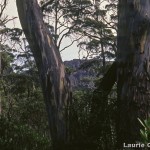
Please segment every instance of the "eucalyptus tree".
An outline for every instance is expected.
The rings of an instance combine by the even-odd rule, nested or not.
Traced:
[[[118,9],[119,7],[118,15],[119,15],[118,19],[117,46],[117,53],[116,66],[110,68],[109,72],[105,75],[97,89],[97,93],[102,91],[106,93],[106,97],[110,91],[114,83],[117,82],[117,97],[116,128],[116,137],[117,135],[116,143],[117,141],[116,149],[123,149],[123,143],[134,143],[140,140],[140,124],[137,118],[143,119],[147,119],[149,116],[150,97],[149,93],[150,89],[149,74],[150,74],[149,69],[149,35],[150,19],[149,10],[150,4],[148,0],[142,1],[143,0],[135,1],[119,0]],[[111,82],[110,80],[108,85],[107,82],[111,76]],[[96,99],[99,100],[99,98]]]
[[[45,23],[46,23],[53,36],[53,37],[55,44],[59,50],[60,51],[62,51],[69,47],[77,41],[83,37],[81,35],[75,36],[74,33],[73,35],[75,26],[78,24],[78,20],[80,17],[80,15],[85,14],[85,9],[86,11],[87,4],[90,5],[90,0],[84,1],[85,0],[80,1],[76,0],[77,1],[67,0],[54,0],[56,1],[50,0],[43,0],[39,2],[43,13]],[[68,45],[67,45],[64,47],[62,47],[62,42],[63,44],[64,39],[68,39]]]
[[[54,149],[61,148],[68,142],[70,137],[69,134],[69,130],[68,109],[68,105],[71,101],[71,97],[70,84],[65,74],[64,65],[61,59],[61,57],[53,38],[48,28],[45,24],[43,20],[43,16],[39,6],[36,0],[22,0],[24,1],[17,0],[17,5],[20,21],[25,34],[29,43],[31,49],[33,53],[39,73],[43,92],[46,106],[48,114],[49,124],[50,126],[51,136],[53,143]]]
[[[150,4],[149,0],[142,1],[142,0],[137,1],[135,0],[131,1],[123,0],[119,0],[119,10],[118,15],[119,13],[118,36],[118,42],[117,62],[118,66],[117,70],[118,102],[118,117],[117,121],[118,145],[122,148],[122,143],[126,142],[127,143],[133,143],[140,140],[139,134],[139,130],[140,126],[137,118],[145,119],[149,117],[150,111],[149,107],[150,105],[150,83],[149,76],[150,72],[149,67],[149,59],[150,55],[149,51],[150,41]]]
[[[115,41],[116,37],[116,33],[117,27],[116,28],[117,20],[113,18],[115,18],[117,14],[117,2],[115,1],[108,2],[107,0],[102,1],[100,0],[91,1],[91,3],[90,10],[88,7],[88,14],[80,14],[84,16],[84,20],[82,17],[79,22],[76,26],[76,33],[84,35],[82,39],[80,40],[79,45],[80,49],[85,51],[87,54],[86,58],[92,58],[97,57],[102,60],[102,65],[105,66],[106,62],[105,58],[114,58],[116,53],[116,45]]]
[[[36,0],[22,0],[24,1],[16,0],[17,4],[20,21],[25,34],[29,43],[31,49],[33,53],[39,73],[42,87],[48,115],[51,132],[51,136],[53,143],[54,149],[68,148],[68,142],[70,145],[70,141],[78,136],[80,136],[79,132],[75,134],[71,131],[70,120],[72,120],[69,115],[68,106],[71,102],[71,97],[70,84],[66,76],[63,63],[60,56],[59,49],[59,45],[57,45],[58,40],[57,37],[52,35],[52,26],[51,29],[47,26],[43,20],[43,17],[41,9],[45,10],[42,7],[48,7],[44,3],[40,8]],[[63,37],[71,33],[79,33],[80,37],[85,36],[89,38],[94,36],[94,33],[99,31],[98,28],[101,27],[101,31],[105,24],[101,21],[97,22],[95,18],[92,21],[92,15],[97,16],[98,11],[92,11],[96,8],[92,5],[91,1],[78,1],[66,1],[67,9],[64,9],[63,15],[57,16],[56,21],[59,17],[63,17],[65,21],[69,21],[70,29],[67,25],[67,34],[64,34]],[[58,10],[62,8],[55,4],[51,0],[51,2],[47,4],[54,4],[46,9],[48,9],[55,12],[55,16]],[[112,34],[111,30],[105,29],[105,36]],[[55,24],[55,36],[57,33],[57,28],[60,27]],[[92,32],[92,36],[87,35],[89,31]],[[90,25],[94,24],[91,30]],[[76,119],[74,124],[78,125],[77,124]],[[104,11],[99,11],[103,14]],[[60,26],[61,28],[61,22],[59,22]],[[100,36],[98,38],[102,40]],[[104,12],[104,17],[106,14]],[[62,26],[66,27],[64,24]],[[55,8],[53,11],[53,7]],[[104,42],[100,42],[100,44]],[[90,15],[90,17],[87,16]],[[83,23],[86,22],[86,24]]]
[[[101,1],[97,0],[93,1],[89,0],[61,0],[57,1],[47,0],[42,0],[44,1],[40,1],[41,8],[43,12],[46,24],[47,24],[53,36],[55,42],[59,50],[61,51],[67,48],[75,42],[77,41],[79,44],[80,49],[85,49],[88,55],[87,57],[92,57],[92,52],[93,54],[94,55],[100,55],[99,53],[104,54],[102,51],[105,49],[107,56],[112,56],[116,51],[115,38],[116,37],[112,35],[115,34],[116,30],[116,0],[114,1],[109,2],[108,0]],[[64,48],[60,50],[60,47],[64,38],[66,38],[66,36],[70,38],[72,42]],[[105,63],[105,58],[103,54],[103,63]],[[113,53],[108,49],[112,49]],[[103,46],[105,47],[101,46],[100,45],[105,45]],[[110,16],[112,17],[107,17]]]
[[[150,5],[148,0],[131,1],[123,0],[119,0],[118,10],[119,19],[118,26],[117,53],[117,57],[116,61],[102,80],[97,90],[106,94],[101,96],[101,100],[107,98],[107,96],[115,82],[117,81],[117,95],[118,93],[117,103],[116,124],[118,149],[122,149],[123,143],[135,142],[139,140],[139,130],[140,126],[138,122],[137,118],[143,119],[149,117],[149,93],[150,89],[149,82],[149,24],[150,15],[149,10]],[[21,2],[17,0],[19,14],[22,25],[34,55],[40,75],[48,113],[49,115],[49,120],[51,127],[52,138],[54,143],[54,145],[60,143],[67,143],[69,133],[65,134],[68,129],[68,124],[66,116],[63,112],[63,107],[66,107],[69,101],[70,89],[67,84],[68,84],[65,76],[64,69],[60,56],[52,35],[50,34],[49,30],[43,22],[42,18],[42,14],[39,10],[40,8],[37,4],[36,0],[28,1],[30,0],[25,0]],[[74,11],[74,21],[78,21],[78,26],[76,23],[76,30],[82,35],[86,35],[87,37],[90,29],[84,22],[91,22],[91,17],[80,16],[79,12]],[[105,29],[109,28],[102,23],[104,22],[99,22],[98,27],[104,26]],[[86,7],[86,12],[90,14],[91,7]],[[99,99],[98,97],[93,99],[96,105]],[[108,34],[112,32],[111,30],[106,30]],[[113,45],[112,41],[108,43],[105,44]],[[100,104],[94,106],[99,109]],[[78,16],[83,18],[75,20]],[[92,23],[95,30],[96,25]],[[76,10],[81,7],[75,7]],[[92,31],[92,37],[95,33]],[[50,115],[54,113],[54,117]],[[109,145],[105,148],[109,149]],[[60,83],[64,80],[63,84]],[[96,139],[98,139],[99,134]],[[107,81],[109,81],[109,85]]]
[[[93,100],[97,100],[100,104],[95,106],[96,108],[100,108],[101,103],[100,100],[106,97],[110,91],[115,82],[117,82],[117,101],[116,123],[117,149],[123,149],[123,143],[134,143],[140,140],[140,125],[137,118],[145,119],[149,117],[149,113],[150,97],[149,93],[150,89],[149,82],[149,38],[149,32],[150,22],[149,9],[150,5],[148,0],[144,1],[140,0],[138,1],[134,1],[120,0],[118,6],[119,10],[118,13],[119,17],[117,37],[117,54],[116,65],[113,65],[103,78],[98,87],[95,91],[97,96],[93,96]],[[99,94],[103,94],[101,96],[102,98],[99,97]]]

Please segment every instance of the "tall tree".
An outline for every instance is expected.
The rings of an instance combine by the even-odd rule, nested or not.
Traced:
[[[69,47],[77,41],[82,37],[81,35],[77,37],[74,36],[73,33],[75,26],[79,23],[74,21],[74,20],[78,20],[80,18],[79,15],[81,12],[85,14],[84,11],[85,10],[87,6],[82,6],[82,10],[81,11],[81,6],[83,2],[84,1],[80,1],[76,0],[75,2],[71,0],[53,0],[48,1],[46,0],[42,0],[40,1],[42,12],[43,12],[44,20],[52,34],[55,44],[59,50],[60,51],[62,51]],[[66,46],[62,47],[62,44],[64,40],[66,37],[70,37]],[[72,17],[74,15],[77,17]],[[89,1],[90,0],[86,1],[89,2]],[[78,13],[78,17],[77,15]]]
[[[115,12],[112,16],[112,9],[111,9],[113,6],[113,10],[116,10],[116,1],[110,2],[110,4],[107,0],[101,1],[103,0],[94,0],[96,1],[91,1],[91,6],[86,10],[87,12],[87,14],[82,13],[79,15],[83,17],[82,18],[80,17],[78,21],[79,22],[76,26],[76,33],[84,35],[79,44],[80,50],[85,50],[86,53],[87,51],[87,58],[94,58],[95,56],[99,58],[103,63],[103,67],[104,66],[106,65],[106,61],[105,59],[110,57],[115,57],[116,49],[115,43],[116,35],[115,37],[116,29],[116,21],[112,20],[114,14],[115,15],[117,14]],[[111,15],[112,17],[109,16]]]
[[[139,130],[140,126],[137,119],[138,118],[146,119],[145,118],[149,117],[150,111],[149,106],[150,108],[150,68],[149,64],[150,56],[150,14],[150,0],[135,0],[131,1],[125,0],[119,0],[119,9],[118,38],[117,69],[118,103],[117,127],[117,135],[118,147],[122,148],[124,142],[129,143],[133,143],[139,140]]]
[[[40,77],[44,96],[47,110],[50,127],[52,141],[53,143],[54,149],[60,148],[60,146],[63,150],[63,146],[67,143],[69,139],[68,128],[68,120],[67,115],[68,111],[67,106],[68,108],[68,104],[71,100],[71,97],[70,84],[66,77],[63,62],[62,62],[60,54],[55,44],[51,34],[49,30],[43,21],[43,16],[39,6],[37,2],[37,0],[17,0],[17,5],[20,21],[23,29],[28,41],[34,57],[36,62]]]
[[[124,142],[134,142],[139,140],[139,124],[136,118],[147,118],[149,115],[150,84],[149,82],[150,78],[149,61],[150,54],[149,51],[150,29],[149,31],[150,23],[149,9],[150,5],[149,0],[135,0],[131,1],[123,0],[119,0],[119,12],[118,37],[117,64],[112,65],[110,72],[104,78],[97,90],[106,92],[106,95],[101,95],[102,99],[107,99],[107,95],[116,80],[116,72],[117,72],[118,99],[117,102],[118,110],[116,127],[117,131],[117,136],[118,148],[122,148]],[[69,140],[69,125],[67,113],[67,106],[71,99],[71,94],[68,80],[66,78],[63,64],[58,50],[51,34],[49,30],[43,21],[41,12],[36,0],[22,0],[24,1],[17,0],[17,4],[20,20],[24,31],[34,56],[39,72],[49,119],[49,122],[51,131],[51,135],[55,149],[60,149],[61,146],[66,144]],[[105,87],[109,77],[110,83],[109,87]],[[101,104],[97,105],[93,105],[93,108],[98,109]],[[112,81],[109,75],[113,75]],[[98,96],[94,100],[98,102]],[[96,135],[95,139],[99,139],[98,135]],[[84,29],[82,25],[80,29]],[[59,148],[55,146],[59,144]],[[102,111],[99,112],[106,112],[106,110]],[[86,34],[88,33],[84,32],[82,33]],[[117,71],[115,70],[117,65]],[[97,111],[93,111],[93,114]]]

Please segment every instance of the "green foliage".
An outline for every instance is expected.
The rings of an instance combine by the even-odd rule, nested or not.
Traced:
[[[141,129],[140,132],[141,137],[142,141],[142,142],[146,144],[150,142],[150,118],[146,120],[143,121],[138,118],[138,119],[140,123],[143,127],[145,129]]]
[[[22,124],[18,122],[16,122],[9,120],[5,117],[4,116],[0,116],[0,135],[1,133],[0,140],[0,144],[1,150],[37,150],[41,149],[48,150],[48,149],[50,150],[50,141],[48,137],[44,135],[34,131],[28,124]]]
[[[90,102],[92,95],[92,91],[88,90],[77,90],[73,92],[73,101],[71,107],[71,115],[72,115],[70,119],[72,120],[73,125],[70,126],[74,126],[74,128],[72,132],[74,132],[78,133],[77,136],[79,135],[81,136],[76,138],[82,143],[86,142],[88,138],[87,133],[89,125],[90,109]],[[76,124],[74,124],[74,121],[78,123]]]
[[[83,40],[80,40],[78,45],[80,49],[85,51],[86,53],[87,51],[87,58],[98,56],[102,59],[105,57],[110,59],[111,58],[115,58],[115,43],[116,37],[114,33],[116,33],[116,26],[117,20],[110,21],[111,19],[108,21],[108,17],[114,10],[113,16],[115,16],[116,15],[115,10],[116,12],[116,7],[112,7],[112,4],[106,0],[102,2],[99,1],[91,2],[89,6],[85,8],[91,13],[87,14],[84,14],[84,12],[81,13],[80,17],[76,18],[79,20],[74,30],[75,34],[82,34],[84,38],[81,39]],[[113,6],[116,6],[116,2],[114,0],[113,5]],[[109,9],[107,9],[108,7],[111,8],[113,8],[113,11]],[[103,6],[107,6],[105,8],[105,10]],[[74,20],[76,19],[75,17]]]
[[[92,108],[91,117],[92,127],[90,130],[90,137],[95,144],[98,150],[106,150],[110,148],[111,146],[111,150],[115,150],[116,138],[116,106],[117,108],[116,102],[117,98],[116,97],[116,88],[114,85],[113,89],[108,96],[102,91],[96,92],[96,90],[93,94],[93,96],[92,101],[93,99]]]
[[[6,71],[6,74],[2,73],[0,80],[0,88],[2,103],[2,114],[0,120],[0,148],[6,150],[30,150],[50,149],[51,145],[48,134],[48,126],[41,88],[40,87],[37,70],[29,48],[24,43],[25,49],[24,53],[17,54],[16,58],[21,65],[15,64],[11,65],[15,59],[13,53],[4,53],[2,58],[2,69]],[[96,56],[100,61],[94,60],[81,66],[86,69],[90,66],[99,76],[104,73],[107,68],[107,64],[102,67],[102,60],[106,58],[115,58],[115,44],[116,37],[114,34],[117,20],[114,12],[109,19],[113,22],[107,22],[107,14],[116,9],[116,3],[111,2],[104,7],[98,6],[95,5],[94,1],[88,0],[68,0],[64,1],[58,0],[60,1],[52,1],[50,5],[46,6],[43,11],[44,12],[46,24],[52,34],[59,50],[63,38],[74,35],[75,39],[79,42],[80,49],[85,49],[88,54],[87,58],[91,57],[92,58]],[[110,146],[112,149],[115,141],[115,119],[116,99],[115,90],[106,98],[103,97],[104,93],[100,92],[99,93],[93,94],[93,90],[82,89],[73,92],[73,99],[71,109],[71,118],[69,118],[71,123],[77,122],[71,130],[74,132],[80,142],[90,142],[96,144],[98,149],[102,150],[107,149],[106,144]],[[22,35],[22,30],[17,28],[12,29],[6,28],[2,33],[8,36],[12,41],[17,43],[21,42],[20,36]],[[93,95],[95,94],[99,104],[100,104],[100,109],[96,112],[98,115],[92,118],[91,111],[92,107],[91,102]],[[96,137],[96,140],[89,134],[90,122],[95,122],[93,128],[97,128],[99,130],[92,130]],[[1,45],[2,49],[9,52],[13,50],[7,45]],[[66,68],[66,72],[70,74],[74,71],[72,68]],[[82,81],[87,82],[92,79],[86,78]],[[56,19],[49,22],[50,18],[54,18]],[[47,1],[43,0],[40,5]],[[10,67],[11,71],[7,71]],[[50,16],[47,19],[46,16]],[[99,85],[98,81],[96,84]]]
[[[1,1],[0,20],[0,36],[1,40],[0,47],[0,104],[0,149],[3,150],[51,150],[51,141],[49,135],[48,125],[44,102],[42,92],[40,86],[37,70],[35,63],[33,59],[32,54],[25,40],[22,36],[22,29],[16,28],[8,28],[6,23],[13,20],[12,17],[10,19],[8,15],[3,14],[8,3],[8,0],[3,0],[5,1]]]
[[[0,77],[0,90],[1,106],[0,131],[0,146],[2,150],[29,150],[50,149],[51,145],[49,134],[47,118],[42,92],[40,86],[36,65],[31,66],[27,65],[23,65],[19,67],[15,67],[15,69],[11,69],[11,72],[8,72],[8,69],[12,67],[11,63],[14,61],[14,57],[12,57],[7,53],[3,52],[2,54],[4,60],[2,64],[3,68],[4,68],[2,73]],[[31,62],[34,64],[34,61]]]
[[[73,115],[73,120],[77,119],[78,124],[75,124],[72,132],[76,132],[78,136],[81,135],[78,138],[81,143],[85,143],[88,145],[92,145],[93,148],[94,146],[94,150],[105,150],[111,147],[111,150],[115,150],[116,138],[116,125],[115,127],[116,119],[116,84],[107,98],[102,96],[103,94],[100,92],[94,92],[93,94],[93,90],[85,90],[87,89],[81,90],[77,90],[73,92],[73,101],[71,109],[71,111]],[[96,108],[98,107],[99,109]]]
[[[73,94],[73,104],[74,108],[78,114],[78,115],[80,118],[82,122],[82,118],[84,120],[89,120],[86,118],[88,118],[90,111],[90,102],[92,95],[92,91],[88,90],[77,90],[79,91],[74,91]]]
[[[46,23],[50,30],[54,38],[54,40],[58,48],[59,49],[62,42],[65,37],[69,37],[71,40],[70,44],[68,43],[67,47],[71,46],[75,41],[78,41],[78,46],[80,50],[81,51],[85,50],[83,51],[87,52],[87,58],[98,56],[102,59],[104,59],[104,56],[109,58],[110,59],[115,58],[116,49],[116,45],[115,44],[116,38],[115,33],[116,35],[117,17],[116,13],[117,11],[117,0],[110,1],[106,0],[102,1],[80,0],[61,0],[57,1],[52,1],[49,4],[45,6],[43,11]],[[47,0],[42,0],[40,5],[46,4]]]
[[[70,67],[65,66],[65,70],[68,75],[72,74],[72,73],[76,70]]]
[[[0,62],[1,60],[1,69],[0,67],[1,71],[2,74],[6,74],[11,71],[12,71],[12,69],[10,63],[12,63],[14,59],[15,56],[11,53],[9,52],[0,52],[1,58]]]

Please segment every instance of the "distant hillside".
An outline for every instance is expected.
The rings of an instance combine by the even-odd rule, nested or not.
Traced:
[[[95,72],[91,69],[80,69],[81,64],[82,64],[86,61],[84,60],[74,59],[70,61],[64,61],[65,66],[71,70],[71,72],[69,76],[73,89],[83,88],[87,88],[92,89],[94,88],[94,82],[93,82],[96,77],[96,76]]]

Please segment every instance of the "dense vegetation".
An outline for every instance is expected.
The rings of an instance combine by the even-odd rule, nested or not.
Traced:
[[[6,16],[4,11],[7,6],[7,0],[1,1],[0,26],[1,47],[0,56],[0,149],[9,150],[89,150],[123,150],[123,143],[134,143],[140,141],[144,143],[149,142],[149,87],[149,53],[147,49],[149,49],[149,15],[143,16],[148,6],[140,1],[140,3],[119,0],[94,0],[45,0],[39,1],[39,7],[36,0],[16,0],[20,21],[23,29],[15,28],[7,28],[7,22],[14,20]],[[65,66],[61,59],[60,52],[75,43],[79,46],[79,55],[84,54],[79,68]],[[87,77],[80,80],[80,87],[74,88],[70,87],[70,76],[79,70],[92,72],[93,78]],[[82,88],[82,84],[87,84],[91,81],[95,86]],[[62,47],[62,44],[68,38],[68,46]]]

